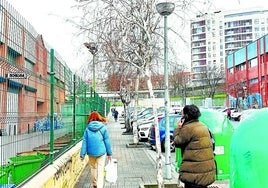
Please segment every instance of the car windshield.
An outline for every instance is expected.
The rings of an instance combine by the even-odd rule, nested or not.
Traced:
[[[175,127],[180,119],[181,119],[181,116],[169,116],[169,121],[170,127]],[[162,118],[159,123],[159,126],[165,127],[166,121],[165,123],[165,118]]]

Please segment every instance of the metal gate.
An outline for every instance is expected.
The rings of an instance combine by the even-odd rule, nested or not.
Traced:
[[[6,131],[7,135],[17,135],[18,131],[18,111],[19,113],[18,106],[18,100],[19,88],[15,87],[8,87],[7,98],[7,107],[6,113],[7,111],[6,124]]]

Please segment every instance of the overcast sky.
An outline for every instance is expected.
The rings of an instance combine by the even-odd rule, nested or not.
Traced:
[[[79,14],[70,7],[75,3],[74,0],[7,0],[34,28],[35,28],[35,30],[40,34],[42,34],[44,40],[60,54],[67,64],[72,70],[76,70],[88,61],[90,54],[82,55],[78,52],[80,51],[84,52],[82,54],[87,53],[87,49],[83,46],[83,42],[86,42],[74,36],[75,30],[71,26],[64,21],[64,18],[72,17],[72,15]],[[268,3],[264,0],[214,0],[215,7],[212,8],[224,10],[225,9],[237,9],[246,7],[257,6],[261,5],[268,8]]]

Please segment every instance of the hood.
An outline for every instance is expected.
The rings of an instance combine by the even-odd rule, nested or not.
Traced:
[[[95,132],[99,130],[104,126],[105,126],[102,122],[96,121],[92,121],[88,124],[87,129],[89,129],[91,131]]]

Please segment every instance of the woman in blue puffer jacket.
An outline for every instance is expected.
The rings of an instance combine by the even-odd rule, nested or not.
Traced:
[[[84,159],[86,154],[88,155],[90,168],[91,170],[91,182],[94,188],[102,188],[104,184],[104,171],[106,156],[108,157],[108,161],[112,159],[112,154],[111,143],[110,141],[108,132],[106,127],[104,123],[107,121],[106,118],[102,117],[98,112],[94,111],[89,115],[87,122],[88,124],[83,136],[82,149],[81,147],[80,157],[83,162]]]

